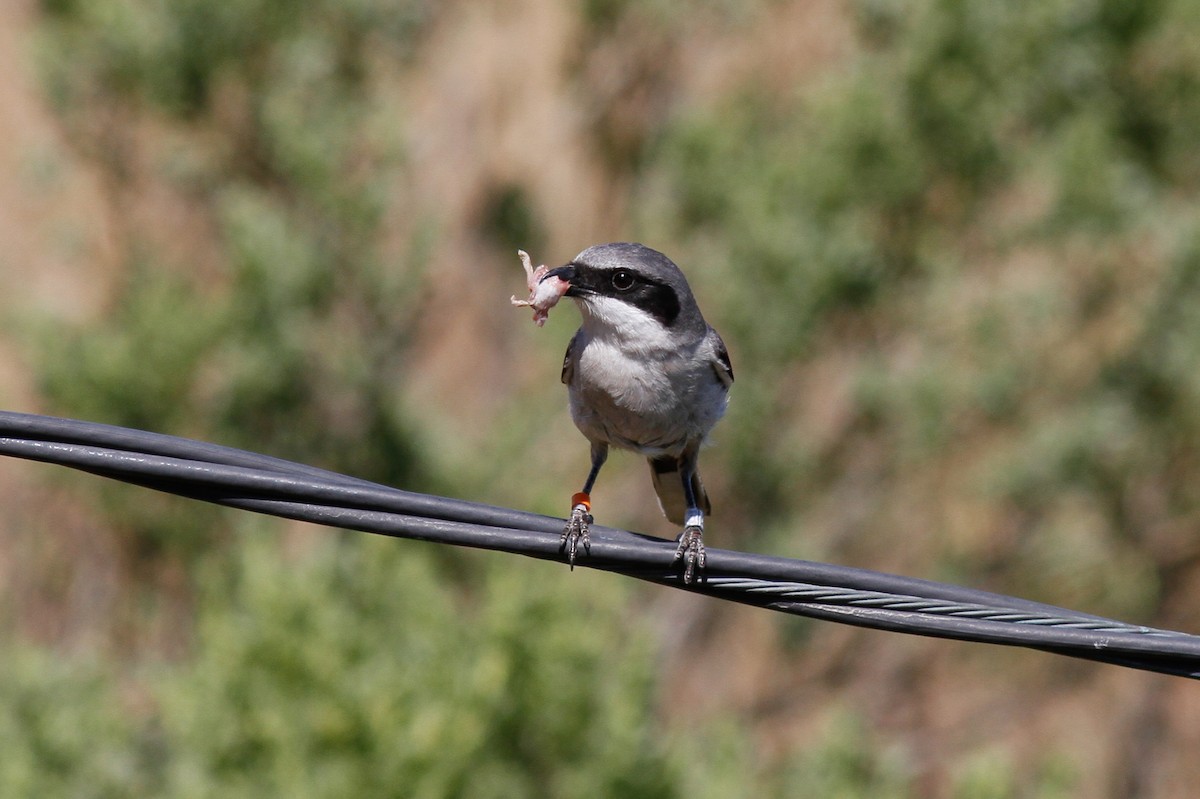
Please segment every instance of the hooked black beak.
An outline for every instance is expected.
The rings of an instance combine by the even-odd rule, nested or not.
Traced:
[[[565,293],[566,296],[576,296],[575,286],[572,281],[576,278],[576,267],[572,264],[568,264],[548,271],[541,279],[539,283],[551,277],[556,277],[566,282],[571,285]]]

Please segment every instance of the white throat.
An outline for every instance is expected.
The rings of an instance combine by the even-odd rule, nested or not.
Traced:
[[[640,308],[612,297],[591,295],[585,298],[575,298],[581,313],[583,330],[589,339],[606,342],[628,353],[645,352],[658,352],[678,349],[681,344],[663,324],[651,314]]]

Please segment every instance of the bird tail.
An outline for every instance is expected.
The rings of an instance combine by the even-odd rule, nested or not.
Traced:
[[[682,525],[687,508],[687,503],[683,489],[679,459],[671,457],[648,458],[653,486],[664,514],[672,523]],[[711,513],[710,502],[697,470],[693,470],[691,480],[693,493],[701,509],[706,515]]]

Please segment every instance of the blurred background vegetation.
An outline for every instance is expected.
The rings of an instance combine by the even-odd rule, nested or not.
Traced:
[[[1044,0],[1040,3],[933,0],[763,0],[695,3],[198,0],[33,0],[0,9],[0,398],[4,405],[195,437],[288,457],[396,485],[559,514],[587,467],[586,445],[568,420],[557,366],[577,316],[566,306],[540,331],[506,302],[523,285],[516,247],[554,264],[599,241],[641,239],[680,262],[731,351],[738,377],[730,412],[702,460],[716,508],[712,544],[859,565],[987,588],[1143,623],[1200,631],[1200,28],[1200,6],[1186,0]],[[625,584],[608,575],[253,518],[38,466],[3,462],[0,466],[0,792],[5,796],[1186,796],[1200,778],[1200,698],[1186,681],[1002,650],[843,629]],[[595,494],[604,522],[669,536],[636,459],[614,458]]]

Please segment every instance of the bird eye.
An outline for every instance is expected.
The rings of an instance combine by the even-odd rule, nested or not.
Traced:
[[[612,285],[617,291],[627,291],[633,287],[635,283],[634,275],[629,270],[623,269],[618,269],[613,274],[611,279]]]

